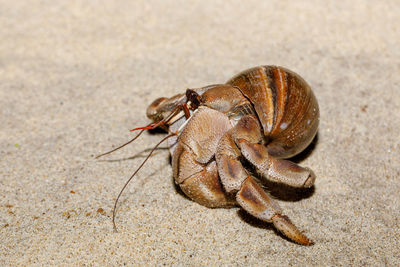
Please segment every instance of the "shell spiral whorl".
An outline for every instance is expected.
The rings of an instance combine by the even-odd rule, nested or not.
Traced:
[[[242,72],[230,79],[227,84],[238,87],[241,91],[252,103],[263,128],[264,134],[269,140],[267,147],[270,154],[279,158],[288,158],[297,154],[306,148],[310,144],[317,132],[319,121],[319,109],[317,101],[309,85],[297,74],[285,68],[276,66],[259,66]]]

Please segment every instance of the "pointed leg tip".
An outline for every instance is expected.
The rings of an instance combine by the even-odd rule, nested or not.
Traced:
[[[314,244],[314,242],[308,238],[308,237],[303,234],[299,232],[294,236],[290,236],[286,233],[282,231],[281,232],[291,240],[296,243],[300,245],[309,246],[315,245]]]
[[[310,246],[314,245],[314,242],[306,237],[304,234],[303,237],[301,241],[300,240],[298,241],[294,241],[301,245],[308,246]]]
[[[306,244],[303,245],[311,246],[314,245],[314,242],[311,240],[307,240],[310,241]]]
[[[281,233],[294,242],[301,245],[310,246],[314,244],[314,242],[306,237],[306,236],[299,231],[295,225],[291,222],[287,216],[277,215],[275,215],[272,219],[274,225]]]

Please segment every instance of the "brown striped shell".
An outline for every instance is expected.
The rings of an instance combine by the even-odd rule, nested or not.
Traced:
[[[297,74],[285,68],[276,66],[259,66],[242,72],[230,79],[227,83],[240,89],[241,91],[252,103],[258,116],[264,131],[264,135],[268,138],[268,152],[275,157],[284,158],[288,158],[297,154],[303,150],[310,144],[317,132],[319,121],[319,109],[317,101],[309,85]]]

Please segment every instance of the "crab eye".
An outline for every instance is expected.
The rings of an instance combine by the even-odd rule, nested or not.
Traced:
[[[186,91],[186,95],[187,101],[190,101],[191,103],[191,107],[192,109],[196,109],[200,104],[200,95],[196,92],[194,90],[188,89]]]

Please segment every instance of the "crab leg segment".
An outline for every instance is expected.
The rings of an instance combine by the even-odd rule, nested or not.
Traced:
[[[288,238],[299,244],[306,245],[313,245],[312,241],[308,239],[305,235],[300,232],[287,216],[283,215],[281,209],[278,204],[274,202],[270,196],[257,184],[251,176],[249,176],[242,185],[240,191],[236,194],[236,199],[240,206],[252,215],[262,220],[273,223],[276,228]]]
[[[225,193],[219,180],[217,166],[215,160],[213,159],[219,139],[232,127],[227,117],[223,114],[215,110],[205,107],[199,107],[182,131],[179,137],[176,148],[173,153],[172,160],[172,165],[174,172],[175,183],[179,184],[184,193],[193,200],[202,205],[209,207],[220,207],[233,206],[235,203],[235,199]]]
[[[187,151],[180,151],[181,148],[178,148],[175,153],[179,156],[179,163],[180,167],[175,180],[180,186],[183,192],[190,198],[200,204],[209,207],[224,207],[233,206],[234,202],[234,199],[230,198],[225,193],[219,180],[217,167],[215,161],[213,161],[206,165],[196,162],[195,155]]]
[[[239,160],[241,153],[236,144],[241,140],[245,140],[250,143],[258,143],[261,139],[261,132],[256,118],[250,115],[242,118],[233,129],[229,131],[221,138],[216,151],[216,159],[222,184],[227,192],[236,194],[236,200],[239,205],[253,216],[267,222],[272,222],[276,228],[293,241],[303,245],[310,245],[313,243],[295,227],[287,217],[283,215],[280,207],[255,181],[247,172],[242,165]]]
[[[244,139],[239,139],[237,143],[244,157],[248,160],[267,178],[275,182],[283,183],[287,185],[300,188],[302,187],[309,188],[315,183],[315,174],[308,168],[304,168],[290,161],[282,159],[277,159],[269,155],[265,146],[260,144],[250,142]]]

